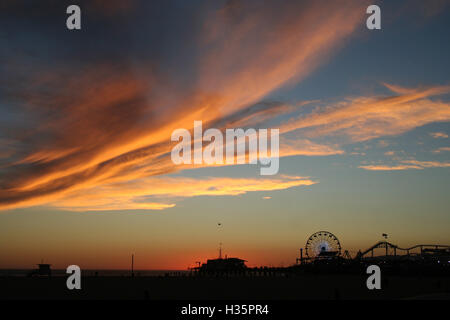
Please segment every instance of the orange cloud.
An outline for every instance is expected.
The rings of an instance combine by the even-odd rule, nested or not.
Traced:
[[[420,166],[410,165],[397,165],[393,166],[383,165],[363,165],[358,167],[360,168],[371,171],[396,171],[412,169],[424,169]]]
[[[439,138],[448,138],[448,135],[446,133],[442,132],[433,132],[435,133],[430,133],[430,135],[434,138],[438,139]]]
[[[403,162],[403,163],[420,166],[424,168],[433,168],[446,167],[450,167],[450,163],[448,162],[430,161],[424,161],[410,160],[406,160],[401,162]]]
[[[289,156],[299,155],[306,156],[321,156],[338,155],[346,153],[335,145],[332,146],[315,143],[307,139],[295,139],[297,140],[281,138],[280,147],[280,156],[284,157]]]
[[[352,142],[363,141],[380,137],[400,134],[429,123],[450,121],[450,102],[430,100],[431,97],[445,94],[450,92],[450,86],[441,86],[426,88],[409,89],[393,85],[385,84],[385,86],[398,95],[386,97],[362,97],[350,98],[308,115],[289,120],[280,127],[280,132],[284,133],[299,130],[307,137],[313,137],[329,135],[348,137]]]
[[[159,61],[143,63],[138,74],[124,61],[97,62],[71,68],[70,64],[49,71],[15,72],[20,81],[14,84],[8,98],[12,99],[34,123],[10,131],[13,139],[20,141],[16,147],[20,149],[7,165],[0,179],[0,209],[14,208],[33,205],[52,204],[73,194],[86,190],[95,193],[106,185],[163,175],[186,167],[175,167],[170,160],[170,134],[177,128],[191,128],[194,120],[201,120],[209,126],[223,127],[235,121],[272,91],[293,81],[300,81],[333,54],[363,21],[365,3],[352,1],[333,3],[326,1],[308,1],[304,3],[287,2],[268,4],[242,2],[238,11],[229,6],[209,16],[201,33],[193,36],[199,43],[199,55],[191,67],[196,68],[188,87],[179,86],[179,80],[155,67]],[[305,140],[282,148],[282,155],[321,155],[338,154],[343,152],[332,146],[323,146]],[[211,194],[238,194],[263,187],[272,188],[272,184],[243,183],[243,190],[226,180],[229,189],[220,188]],[[277,114],[290,112],[291,106],[280,105],[266,107],[256,115],[259,123]],[[110,206],[124,208],[134,207],[126,196],[123,201]],[[240,122],[250,122],[255,120],[248,111]],[[157,203],[146,206],[159,209],[166,205]],[[91,208],[106,207],[105,203],[94,204]],[[280,183],[284,188],[296,182]],[[208,193],[198,185],[201,194]],[[190,190],[191,186],[180,184]],[[327,11],[322,10],[326,3]]]
[[[51,203],[52,207],[73,211],[91,211],[124,210],[142,209],[159,210],[174,207],[175,203],[165,203],[155,202],[154,199],[162,199],[183,198],[201,196],[234,196],[256,191],[284,190],[292,187],[313,185],[317,182],[308,178],[283,176],[276,179],[238,178],[232,178],[214,177],[201,179],[164,177],[157,177],[142,179],[132,182],[124,182],[106,185],[89,189],[84,189],[77,192],[67,194],[62,198]],[[149,196],[152,200],[146,200]]]
[[[447,151],[450,151],[450,147],[441,147],[433,151],[433,153],[439,153]]]
[[[305,2],[294,2],[254,3],[240,2],[237,11],[235,6],[229,6],[210,17],[205,26],[206,32],[204,42],[209,48],[201,69],[200,86],[212,92],[221,87],[223,100],[219,110],[224,114],[230,114],[245,106],[260,100],[270,92],[291,81],[298,81],[306,76],[333,53],[335,48],[342,45],[343,40],[347,38],[364,19],[366,1],[344,1],[337,3],[326,1],[309,1]],[[322,10],[326,5],[327,11]],[[249,12],[245,16],[242,12]]]
[[[372,171],[390,171],[405,170],[414,169],[421,170],[425,168],[439,168],[450,167],[450,162],[427,161],[407,160],[402,160],[399,165],[390,166],[388,165],[367,165],[359,166],[359,168]]]

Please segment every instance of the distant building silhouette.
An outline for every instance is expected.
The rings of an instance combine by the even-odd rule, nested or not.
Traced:
[[[206,263],[204,263],[199,267],[193,269],[201,273],[230,273],[243,271],[247,269],[247,267],[245,264],[246,260],[241,259],[237,258],[226,258],[225,259],[221,258],[215,259],[208,259]]]
[[[40,263],[42,264],[38,264],[38,269],[33,270],[27,275],[30,276],[46,276],[51,277],[51,265],[49,264],[44,264]]]

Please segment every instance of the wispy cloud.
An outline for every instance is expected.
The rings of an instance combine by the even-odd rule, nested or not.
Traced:
[[[423,169],[423,167],[412,165],[391,165],[393,166],[387,165],[363,165],[358,167],[360,168],[371,171],[396,171],[414,169]]]
[[[22,201],[19,206],[31,206],[47,204],[48,206],[71,211],[102,211],[143,209],[148,210],[161,210],[173,207],[177,204],[172,200],[201,196],[235,196],[257,191],[265,191],[282,190],[294,187],[312,185],[318,182],[306,177],[282,176],[274,179],[212,177],[199,179],[180,177],[155,177],[143,179],[136,181],[126,181],[81,189],[64,193],[58,200],[53,199],[49,204],[47,198],[36,197]],[[17,206],[13,205],[8,208]]]
[[[448,138],[448,135],[446,133],[442,132],[434,132],[429,134],[434,138],[438,139],[439,138]]]
[[[306,139],[290,139],[282,137],[281,141],[280,150],[280,156],[284,157],[287,156],[301,155],[306,156],[321,156],[338,155],[346,153],[336,145],[327,145],[315,143],[310,140]]]
[[[450,121],[450,103],[446,101],[433,100],[430,98],[450,92],[450,86],[440,86],[425,88],[417,88],[413,89],[400,87],[395,85],[386,84],[384,85],[397,95],[378,97],[353,97],[317,110],[311,114],[292,119],[283,124],[280,130],[284,133],[299,130],[306,137],[328,136],[332,135],[347,137],[350,142],[364,141],[380,137],[398,135],[429,123]]]
[[[88,190],[95,194],[105,186],[128,181],[137,181],[147,186],[144,180],[188,167],[175,167],[170,160],[170,136],[175,128],[191,128],[194,120],[203,120],[205,127],[220,124],[219,129],[234,121],[251,123],[255,118],[237,116],[264,100],[265,96],[284,85],[303,79],[336,52],[363,21],[366,2],[344,1],[335,4],[327,1],[304,1],[300,2],[241,2],[238,10],[233,5],[206,12],[199,12],[197,18],[205,16],[204,25],[182,35],[184,39],[170,38],[172,52],[181,44],[180,50],[187,48],[184,43],[195,43],[200,46],[188,52],[182,68],[173,71],[174,62],[167,54],[153,54],[161,48],[152,47],[151,59],[140,59],[138,72],[122,47],[118,48],[116,40],[111,45],[113,55],[106,50],[88,52],[82,57],[64,56],[64,64],[51,63],[38,56],[34,56],[35,62],[31,68],[20,67],[27,56],[6,54],[16,51],[6,48],[2,56],[8,76],[2,77],[2,103],[24,117],[6,124],[1,130],[17,142],[14,146],[15,153],[4,167],[0,179],[0,209],[43,204],[65,207],[61,201],[71,194]],[[324,146],[306,139],[280,148],[282,155],[322,155],[339,154],[344,152],[334,145]],[[243,192],[276,187],[262,179],[262,184],[237,181],[242,188],[228,180],[224,188],[208,192],[196,183],[200,194],[239,194]],[[261,108],[256,114],[258,122],[292,110],[290,106],[280,104]],[[126,190],[117,194],[116,208],[133,208],[135,203],[126,197]],[[72,204],[66,207],[99,209],[98,205],[83,204],[80,197],[77,205]],[[145,206],[150,209],[161,209],[174,204],[154,202]],[[290,180],[275,184],[283,188],[299,183]],[[159,195],[159,189],[149,188],[145,196]],[[180,182],[184,194],[193,187]],[[105,44],[109,38],[102,38]]]
[[[360,168],[372,171],[390,171],[407,170],[414,169],[419,170],[427,168],[441,168],[450,167],[450,162],[429,161],[407,160],[402,160],[399,164],[395,165],[363,165],[358,167]]]
[[[401,161],[404,163],[420,166],[424,168],[435,168],[446,167],[450,167],[450,162],[429,161],[424,161],[410,160]]]
[[[433,153],[439,153],[443,152],[450,151],[450,147],[441,147],[435,150],[433,150]]]

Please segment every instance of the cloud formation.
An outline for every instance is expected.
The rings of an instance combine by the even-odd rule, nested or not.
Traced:
[[[438,139],[439,138],[448,138],[448,135],[446,133],[442,132],[434,132],[429,134],[434,138]]]
[[[450,167],[450,162],[429,161],[407,160],[403,160],[397,165],[363,165],[358,167],[360,168],[372,171],[392,171],[407,170],[412,169],[421,170],[427,168],[443,168]]]
[[[235,196],[257,191],[264,191],[283,190],[293,187],[313,185],[318,182],[306,177],[282,176],[274,179],[213,177],[197,179],[181,177],[152,177],[130,182],[126,181],[87,188],[67,193],[60,199],[51,202],[51,206],[61,209],[73,211],[100,211],[144,209],[149,210],[161,210],[173,207],[177,204],[166,199],[177,199],[201,196]],[[31,199],[29,203],[25,202],[24,206],[33,205],[37,199]]]
[[[361,97],[350,97],[343,101],[319,109],[308,115],[302,115],[297,118],[291,119],[280,127],[280,132],[285,133],[298,130],[306,137],[332,136],[343,136],[351,142],[359,142],[385,136],[398,135],[429,123],[450,121],[450,103],[446,101],[432,100],[432,97],[450,93],[450,86],[438,86],[426,88],[406,88],[389,84],[383,84],[396,95],[380,97],[375,96]]]
[[[450,151],[450,147],[441,147],[435,150],[433,150],[433,153],[439,153],[443,152]]]
[[[166,32],[173,36],[162,39],[150,32],[153,41],[132,40],[138,30],[112,28],[111,34],[99,37],[105,32],[104,25],[91,23],[89,34],[81,32],[66,42],[67,33],[55,33],[57,41],[46,35],[51,28],[41,21],[42,29],[27,30],[28,34],[36,33],[42,40],[39,46],[30,45],[31,40],[22,43],[18,40],[2,43],[1,59],[5,61],[0,78],[2,101],[8,115],[3,121],[0,135],[15,142],[9,153],[3,154],[0,169],[0,210],[35,205],[45,205],[84,210],[144,207],[150,209],[162,209],[174,204],[154,202],[135,205],[132,185],[141,184],[147,186],[146,179],[163,175],[187,167],[175,167],[170,160],[170,134],[177,128],[191,128],[194,120],[201,120],[209,126],[222,128],[231,124],[233,119],[244,124],[254,122],[249,111],[275,89],[305,77],[335,52],[354,31],[364,18],[364,2],[346,1],[331,3],[327,1],[275,2],[229,2],[223,7],[205,6],[204,12],[186,13],[186,19],[194,18],[203,22],[188,30],[177,20],[168,20]],[[210,180],[224,185],[208,191],[200,187],[205,181],[185,183],[170,183],[170,188],[184,194],[195,184],[198,188],[198,195],[213,194],[239,194],[248,191],[295,186],[300,182],[279,181],[273,185],[264,180],[247,183],[237,180],[242,189],[231,180]],[[308,140],[283,146],[282,155],[326,155],[343,153],[335,146],[323,146]],[[84,190],[104,195],[102,187],[113,193],[114,188],[104,187],[121,184],[122,190],[116,194],[122,198],[109,205],[96,197],[91,203]],[[258,123],[290,110],[288,106],[266,104],[256,114]],[[159,196],[161,189],[147,188],[144,196]],[[125,45],[117,46],[119,40],[136,46],[130,54]],[[66,199],[76,193],[84,195],[69,205]],[[152,18],[127,16],[129,21]],[[10,24],[21,23],[19,19],[5,21]],[[78,48],[88,46],[91,50],[81,52]],[[174,7],[165,13],[160,14],[176,14]],[[188,26],[193,21],[184,21]]]

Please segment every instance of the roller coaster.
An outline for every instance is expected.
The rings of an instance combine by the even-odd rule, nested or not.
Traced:
[[[368,253],[373,258],[375,249],[384,248],[386,253],[385,256],[389,256],[389,249],[393,250],[393,256],[397,256],[400,251],[407,254],[402,255],[410,256],[415,249],[420,249],[420,255],[427,254],[437,254],[450,255],[450,245],[428,244],[420,244],[407,248],[402,248],[396,245],[386,241],[380,241],[362,252],[361,251],[356,255],[355,259],[361,259],[367,257]]]
[[[360,251],[352,258],[347,249],[342,256],[341,245],[337,237],[333,234],[327,231],[318,231],[311,235],[307,240],[305,248],[306,257],[303,257],[303,249],[300,250],[300,258],[297,258],[296,264],[324,260],[337,260],[342,259],[346,261],[372,259],[383,259],[387,260],[398,259],[404,259],[413,260],[422,259],[429,260],[429,258],[438,258],[437,261],[443,258],[450,262],[450,245],[432,244],[420,244],[405,248],[400,247],[387,241],[387,240],[378,242],[364,251]],[[385,255],[374,255],[375,249],[385,249]],[[387,234],[382,235],[387,239]]]

